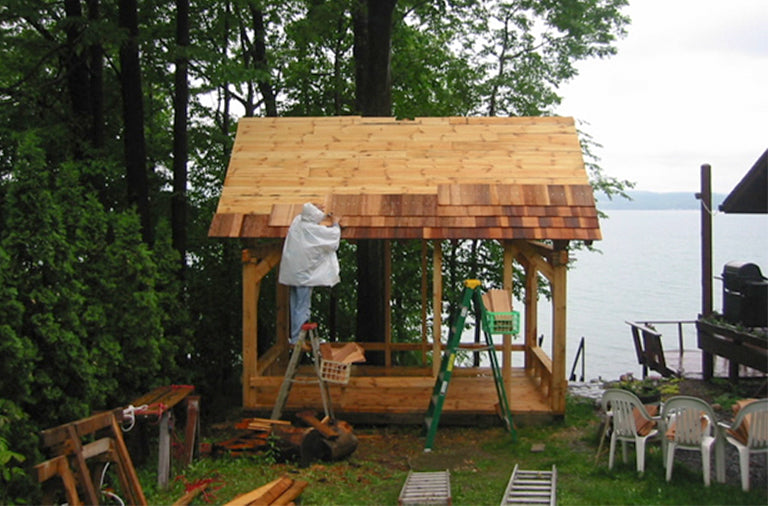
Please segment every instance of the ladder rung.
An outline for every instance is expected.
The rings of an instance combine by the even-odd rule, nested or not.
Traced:
[[[556,504],[556,469],[553,465],[552,471],[541,471],[519,470],[517,464],[513,471],[502,499],[502,505],[509,504]]]

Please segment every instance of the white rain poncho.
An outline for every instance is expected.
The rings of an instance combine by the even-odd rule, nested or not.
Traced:
[[[295,217],[289,229],[284,243],[279,272],[279,282],[284,285],[295,286],[333,286],[340,281],[338,260],[336,254],[340,240],[341,230],[338,225],[326,226],[319,223],[326,217],[324,212],[311,203],[306,203],[303,207],[301,214]]]

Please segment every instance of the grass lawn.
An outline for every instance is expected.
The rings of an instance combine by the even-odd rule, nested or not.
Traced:
[[[310,482],[298,501],[306,505],[359,505],[378,504],[395,505],[409,469],[417,471],[450,470],[453,505],[499,504],[515,463],[525,470],[550,470],[554,464],[557,468],[557,501],[559,505],[632,504],[768,504],[768,486],[765,482],[751,483],[750,493],[742,493],[737,476],[730,469],[727,484],[714,483],[708,488],[704,488],[701,471],[677,460],[671,483],[666,483],[658,439],[647,448],[646,471],[641,477],[635,472],[634,449],[631,445],[629,463],[623,464],[618,448],[617,463],[613,470],[608,470],[606,450],[595,462],[601,423],[592,400],[569,397],[566,420],[555,425],[517,428],[517,442],[499,426],[486,428],[440,427],[432,453],[423,453],[424,439],[420,426],[355,427],[359,442],[357,450],[345,460],[332,463],[317,463],[305,468],[289,463],[278,463],[267,452],[248,457],[202,458],[183,471],[166,492],[155,489],[156,475],[152,465],[140,470],[140,477],[150,504],[170,504],[183,495],[187,485],[208,481],[207,494],[198,496],[193,504],[221,504],[283,475]]]

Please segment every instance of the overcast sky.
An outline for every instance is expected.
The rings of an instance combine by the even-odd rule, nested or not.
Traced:
[[[557,113],[585,122],[580,127],[604,146],[596,152],[607,175],[637,182],[637,190],[698,192],[700,185],[700,165],[708,162],[712,167],[713,192],[729,193],[768,146],[768,0],[631,0],[626,12],[632,19],[627,36],[618,42],[618,54],[608,59],[579,63],[580,75],[560,90],[564,99]]]

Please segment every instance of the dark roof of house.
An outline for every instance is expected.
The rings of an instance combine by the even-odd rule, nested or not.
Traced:
[[[764,214],[768,213],[768,150],[767,148],[747,173],[726,198],[718,208],[724,213],[759,214]]]

